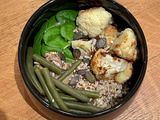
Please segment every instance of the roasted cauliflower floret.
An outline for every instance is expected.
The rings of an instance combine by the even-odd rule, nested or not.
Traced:
[[[106,46],[110,46],[117,37],[118,33],[118,32],[115,26],[109,25],[107,25],[109,26],[105,28],[102,32],[100,36],[102,38],[106,38],[107,42],[106,41]]]
[[[96,78],[100,80],[105,79],[115,79],[116,77],[116,81],[120,83],[122,83],[127,80],[131,77],[131,74],[126,72],[129,72],[127,71],[132,72],[130,71],[132,67],[129,62],[126,61],[126,60],[115,57],[113,57],[103,49],[99,49],[95,54],[91,62],[91,67],[93,71],[93,72],[96,76]],[[127,75],[124,77],[122,77],[123,74]],[[119,79],[120,77],[120,81]],[[122,74],[119,74],[120,73]],[[117,76],[118,75],[120,76]]]
[[[102,30],[106,27],[107,27],[108,24],[111,19],[112,15],[107,11],[104,8],[100,7],[93,7],[95,8],[91,8],[86,10],[82,10],[80,11],[78,16],[76,20],[76,23],[78,27],[78,30],[82,31],[84,35],[88,35],[91,38],[96,37],[96,36],[101,34]]]
[[[123,71],[119,73],[115,76],[115,81],[121,84],[122,84],[127,81],[127,80],[131,78],[133,71],[133,67],[132,62],[129,62],[127,65],[126,69]]]
[[[116,39],[115,40],[111,46],[111,51],[115,52],[113,53],[120,57],[130,61],[136,61],[138,57],[138,52],[139,54],[137,47],[136,48],[137,44],[136,35],[134,33],[132,29],[128,28],[127,28],[123,31],[122,31],[121,35]]]
[[[81,55],[84,55],[82,56],[86,55],[90,55],[92,50],[92,45],[93,39],[89,40],[89,41],[86,39],[87,40],[82,39],[78,40],[72,41],[72,48],[75,49],[79,49],[81,51]]]

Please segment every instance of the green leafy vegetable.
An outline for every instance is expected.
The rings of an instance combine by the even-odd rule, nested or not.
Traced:
[[[48,39],[45,41],[44,40],[45,44],[46,44],[50,46],[63,48],[64,49],[69,46],[71,45],[66,41],[59,35],[56,36],[53,36]]]
[[[64,54],[64,55],[66,58],[66,62],[71,63],[74,61],[75,61],[75,59],[72,54],[72,53],[69,48],[67,48],[63,50]]]
[[[59,11],[56,15],[56,18],[58,22],[62,23],[60,24],[63,25],[65,23],[75,21],[78,14],[78,12],[74,10],[61,10],[63,11]]]
[[[49,28],[45,33],[43,37],[44,41],[45,42],[49,40],[55,36],[60,35],[60,26],[56,26],[56,27]]]
[[[63,10],[61,11],[60,11],[55,15],[50,18],[49,21],[45,22],[40,29],[36,35],[34,39],[34,46],[33,44],[34,49],[34,53],[40,55],[44,56],[45,54],[52,51],[53,52],[62,52],[66,58],[66,62],[72,63],[75,60],[69,48],[72,45],[67,41],[73,41],[73,36],[76,34],[72,31],[74,31],[76,27],[75,22],[78,12],[74,10]],[[38,23],[43,23],[46,19],[46,17],[50,17],[52,13],[48,12],[50,13],[46,13],[40,17],[35,25],[35,26],[40,24]],[[58,22],[60,22],[60,26],[56,26],[54,25]],[[74,5],[72,4],[67,4],[70,5]],[[38,22],[39,21],[41,22]]]
[[[45,32],[48,27],[48,22],[45,22],[40,29],[36,35],[34,39],[34,43],[33,48],[34,54],[36,54],[41,55],[41,51],[40,53],[41,49],[41,44],[44,32]]]
[[[45,43],[46,44],[50,46],[63,48],[64,49],[69,46],[71,45],[61,37],[60,32],[60,26],[55,26],[57,27],[53,27],[47,30],[43,37],[43,39]]]
[[[63,37],[67,40],[73,41],[73,38],[75,34],[73,31],[74,31],[76,27],[74,22],[71,22],[63,24],[60,30],[60,32],[62,36]]]
[[[52,51],[53,52],[62,52],[63,50],[62,49],[58,47],[48,46],[44,44],[43,44],[41,49],[41,53],[43,57],[45,54],[46,53],[48,53]]]
[[[55,15],[53,16],[49,19],[49,23],[48,28],[55,27],[55,25],[57,22],[56,17],[55,19]]]
[[[62,48],[50,46],[43,44],[42,46],[41,53],[43,57],[45,54],[45,53],[54,52],[63,52],[66,59],[66,62],[71,63],[76,60],[74,58],[72,54],[72,53],[69,48],[62,49]]]

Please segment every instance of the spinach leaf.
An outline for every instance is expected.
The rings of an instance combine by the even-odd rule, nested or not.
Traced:
[[[63,38],[64,36],[65,40],[73,41],[73,38],[75,34],[73,31],[73,29],[74,31],[76,27],[74,22],[71,22],[63,24],[60,30],[60,32]]]
[[[59,47],[64,49],[69,46],[71,45],[61,37],[60,32],[60,26],[55,26],[57,27],[53,27],[47,30],[43,37],[43,39],[46,45],[52,46],[55,47]]]
[[[43,37],[44,41],[45,42],[49,40],[49,39],[54,37],[55,36],[60,35],[60,26],[55,26],[57,27],[53,27],[48,29],[47,30],[44,35]]]
[[[54,52],[64,52],[64,55],[66,59],[66,63],[67,62],[72,64],[73,60],[74,62],[75,60],[73,56],[72,53],[69,48],[62,49],[62,48],[57,47],[49,46],[45,44],[43,44],[41,48],[42,48],[41,51],[42,56],[46,55],[45,54],[45,53]]]
[[[44,44],[42,44],[41,51],[42,56],[46,55],[45,54],[45,53],[54,52],[62,52],[62,49],[58,47],[48,46]]]
[[[55,25],[57,22],[56,17],[55,19],[55,15],[53,16],[49,19],[49,23],[48,28],[55,27]]]
[[[78,14],[78,12],[74,10],[61,10],[63,11],[59,11],[56,15],[56,17],[57,21],[61,23],[62,26],[63,24],[68,22],[75,21]]]
[[[48,38],[48,39],[44,41],[46,45],[52,46],[55,47],[59,47],[63,49],[64,49],[69,46],[71,45],[66,41],[59,35],[55,36],[52,36]]]
[[[40,53],[41,48],[41,44],[44,32],[45,32],[48,27],[48,22],[45,22],[40,29],[36,35],[34,39],[33,50],[35,55],[36,54],[41,55],[41,51]]]
[[[67,49],[63,49],[64,55],[66,58],[66,62],[71,63],[74,61],[75,61],[75,59],[72,54],[72,53],[69,48],[65,48]]]

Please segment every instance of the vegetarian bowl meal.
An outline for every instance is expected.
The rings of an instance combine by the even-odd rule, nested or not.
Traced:
[[[58,1],[52,1],[48,2],[39,9],[36,12],[29,20],[23,31],[19,45],[19,61],[20,69],[26,85],[36,99],[50,110],[65,115],[76,117],[93,117],[103,115],[111,112],[119,108],[129,101],[132,96],[136,93],[143,79],[147,64],[147,48],[145,39],[142,31],[139,25],[132,15],[123,7],[119,4],[112,1],[100,0],[99,2],[94,0],[89,2],[80,0],[72,2],[66,0],[63,5]]]

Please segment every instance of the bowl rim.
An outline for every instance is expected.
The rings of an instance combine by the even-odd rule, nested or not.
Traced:
[[[79,114],[75,114],[68,112],[63,111],[52,106],[41,98],[34,90],[33,88],[28,81],[29,81],[25,72],[24,63],[22,62],[22,58],[23,59],[21,55],[22,53],[22,44],[25,40],[27,34],[26,30],[27,32],[29,30],[31,25],[32,25],[35,18],[41,14],[39,13],[41,13],[47,9],[49,5],[54,4],[55,1],[53,1],[51,0],[42,5],[41,7],[37,9],[29,19],[26,24],[22,32],[19,43],[18,50],[18,61],[21,74],[25,83],[25,84],[33,96],[41,103],[47,108],[57,113],[68,116],[72,117],[85,118],[90,118],[99,116],[110,113],[110,112],[114,111],[122,106],[129,101],[132,97],[137,91],[141,84],[144,78],[146,72],[148,57],[148,53],[146,40],[143,32],[139,24],[132,14],[123,6],[119,3],[113,0],[107,0],[110,2],[114,4],[119,7],[119,8],[124,10],[133,21],[137,28],[143,40],[142,41],[144,45],[144,47],[143,48],[145,53],[144,60],[141,70],[140,76],[139,76],[137,81],[133,88],[130,92],[130,94],[125,97],[119,104],[111,108],[98,113],[89,114],[85,115]]]

